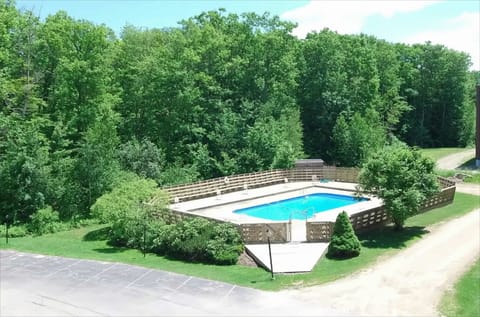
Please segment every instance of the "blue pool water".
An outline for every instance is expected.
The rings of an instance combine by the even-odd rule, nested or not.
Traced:
[[[235,210],[234,213],[243,214],[254,217],[272,220],[284,220],[295,219],[302,220],[310,218],[315,214],[328,210],[353,204],[369,199],[363,198],[358,199],[350,196],[322,193],[313,194],[297,197],[266,204]]]

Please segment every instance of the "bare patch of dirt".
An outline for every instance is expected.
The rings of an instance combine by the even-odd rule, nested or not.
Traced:
[[[240,256],[237,263],[239,265],[253,267],[258,267],[257,263],[255,262],[253,258],[246,253],[246,251],[244,251]]]

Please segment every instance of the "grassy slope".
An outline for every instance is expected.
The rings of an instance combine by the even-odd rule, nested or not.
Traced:
[[[436,161],[437,161],[442,158],[451,154],[452,154],[466,150],[465,148],[426,148],[424,149],[420,149],[420,152],[424,155]]]
[[[444,316],[451,317],[461,317],[480,316],[480,258],[456,283],[453,290],[446,293],[442,299],[440,305],[440,311]]]
[[[180,262],[171,260],[148,253],[145,259],[140,251],[113,247],[108,245],[106,240],[104,226],[92,226],[75,230],[37,237],[12,238],[7,246],[4,239],[0,240],[0,249],[9,248],[21,251],[78,258],[83,258],[126,263],[164,270],[231,283],[244,286],[268,290],[278,290],[283,288],[318,284],[337,279],[350,274],[373,263],[382,256],[388,256],[410,245],[427,233],[425,226],[444,221],[450,218],[460,216],[478,207],[478,197],[465,194],[457,193],[453,204],[408,219],[406,223],[407,228],[402,232],[393,232],[390,226],[358,236],[362,243],[362,251],[360,256],[354,259],[341,261],[322,258],[311,273],[288,275],[277,275],[274,281],[270,281],[270,274],[263,269],[240,266],[218,266]]]

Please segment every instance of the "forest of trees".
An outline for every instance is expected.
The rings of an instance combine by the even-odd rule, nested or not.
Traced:
[[[94,201],[131,173],[154,180],[160,185],[181,183],[218,176],[291,166],[295,159],[303,157],[322,158],[332,165],[359,166],[369,154],[395,138],[420,147],[465,146],[473,142],[474,116],[474,87],[479,77],[477,72],[469,71],[470,58],[467,54],[429,43],[413,45],[391,43],[366,35],[341,35],[328,30],[309,34],[301,40],[291,35],[294,24],[266,14],[229,14],[221,10],[205,13],[180,22],[178,27],[162,29],[140,29],[127,24],[118,37],[108,27],[73,18],[60,11],[42,21],[31,12],[18,10],[13,1],[0,0],[0,221],[8,214],[17,222],[27,221],[32,214],[48,205],[59,212],[62,219],[87,216]]]

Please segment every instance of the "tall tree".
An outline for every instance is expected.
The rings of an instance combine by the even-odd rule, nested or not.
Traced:
[[[50,171],[49,144],[47,138],[41,133],[42,125],[45,123],[40,119],[25,120],[14,116],[0,117],[0,186],[2,189],[0,192],[0,216],[3,220],[8,214],[14,222],[20,221],[21,222],[28,221],[30,215],[39,209],[43,208],[45,204],[49,199],[52,194],[50,184]]]
[[[82,136],[95,121],[98,106],[107,100],[111,99],[108,87],[110,81],[108,64],[109,51],[113,38],[112,31],[103,26],[96,26],[90,22],[72,19],[65,12],[61,11],[54,15],[48,16],[39,31],[38,57],[36,61],[36,66],[42,74],[40,85],[43,98],[49,103],[45,111],[54,122],[62,125],[65,129],[66,137],[75,145],[81,140]]]
[[[75,164],[73,179],[76,186],[76,192],[79,211],[83,212],[87,212],[97,198],[110,189],[118,173],[119,167],[116,158],[116,150],[119,144],[119,139],[116,131],[116,127],[118,123],[118,116],[111,108],[110,104],[103,104],[101,107],[93,125],[88,130],[85,135],[83,142],[79,150],[78,157]]]
[[[460,145],[466,120],[470,122],[471,118],[466,118],[465,114],[471,106],[467,96],[469,58],[466,54],[452,50],[440,45],[434,45],[427,43],[410,46],[398,45],[402,62],[402,70],[401,75],[403,80],[402,93],[413,109],[401,118],[401,125],[405,127],[400,135],[408,144],[426,147],[455,146],[465,146],[464,141]]]
[[[362,169],[359,178],[360,187],[362,191],[373,192],[383,199],[387,211],[392,218],[397,230],[402,229],[406,219],[411,216],[417,213],[423,201],[438,192],[439,187],[434,170],[435,163],[430,159],[422,156],[420,152],[409,147],[401,143],[397,143],[378,152],[369,159]]]
[[[343,113],[339,116],[332,132],[332,137],[334,146],[333,150],[335,161],[339,166],[360,166],[368,159],[370,155],[383,147],[386,143],[385,132],[376,112],[371,110],[364,117],[357,113],[350,115]]]

